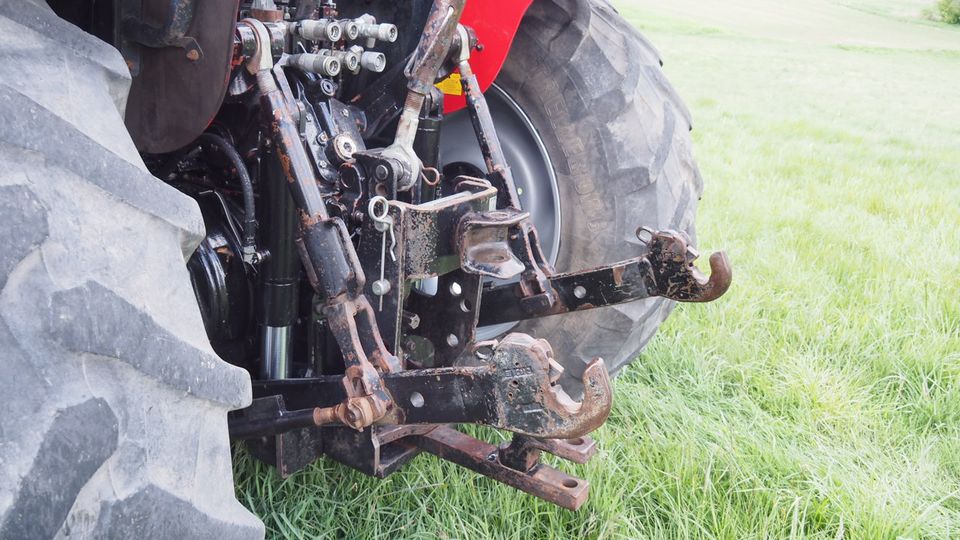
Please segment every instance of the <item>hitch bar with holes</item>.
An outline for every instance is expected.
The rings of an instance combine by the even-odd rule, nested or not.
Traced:
[[[518,284],[497,285],[483,289],[479,325],[489,325],[597,308],[657,296],[683,302],[709,302],[723,295],[730,285],[733,274],[725,252],[717,252],[710,256],[711,275],[708,280],[692,263],[698,256],[682,234],[672,231],[656,231],[640,229],[637,236],[645,241],[645,252],[634,258],[584,271],[557,274],[547,277],[557,296],[554,305],[538,311],[521,302],[522,293]]]
[[[546,340],[536,340],[525,334],[514,333],[506,336],[499,342],[482,342],[477,347],[478,358],[485,359],[483,365],[412,370],[385,374],[382,379],[385,390],[392,396],[392,404],[377,425],[479,423],[536,438],[563,439],[580,437],[596,429],[607,419],[612,401],[612,391],[606,370],[600,358],[592,361],[583,373],[584,398],[579,403],[572,400],[556,382],[564,370],[553,358],[553,353]],[[240,439],[256,438],[294,429],[339,423],[347,424],[328,412],[335,410],[346,397],[341,375],[314,378],[292,379],[253,382],[254,396],[263,399],[282,398],[274,416],[248,418],[241,412],[230,419],[230,437]]]

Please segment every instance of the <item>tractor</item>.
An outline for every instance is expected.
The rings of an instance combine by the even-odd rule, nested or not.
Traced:
[[[729,261],[722,252],[711,255],[709,277],[696,268],[694,213],[704,186],[691,152],[691,115],[665,77],[656,49],[605,0],[9,0],[0,2],[2,76],[0,84],[0,381],[0,537],[251,538],[264,536],[263,524],[235,499],[230,458],[235,444],[289,476],[324,456],[370,475],[384,478],[425,452],[574,511],[587,499],[589,483],[540,461],[544,452],[581,464],[597,451],[588,434],[605,422],[612,405],[611,377],[634,359],[678,302],[709,302],[724,294],[732,281]],[[472,423],[510,432],[510,441],[494,446],[456,428]]]

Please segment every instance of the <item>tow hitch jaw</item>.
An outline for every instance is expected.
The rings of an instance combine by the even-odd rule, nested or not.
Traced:
[[[714,252],[709,259],[711,273],[708,279],[693,263],[700,256],[694,247],[690,246],[686,235],[673,231],[656,231],[642,226],[637,232],[637,237],[646,244],[649,250],[648,260],[651,264],[651,288],[654,295],[682,302],[709,302],[717,299],[727,291],[732,281],[732,271],[729,260],[725,252]]]
[[[291,474],[323,453],[370,474],[384,477],[423,450],[565,507],[575,509],[586,499],[588,483],[539,462],[541,451],[582,464],[596,451],[587,435],[605,423],[612,406],[612,385],[605,365],[599,357],[592,360],[581,375],[583,398],[577,402],[559,385],[563,370],[548,341],[513,332],[498,341],[481,342],[472,346],[473,360],[466,365],[379,371],[386,409],[370,416],[369,423],[351,422],[344,407],[351,402],[342,376],[332,375],[310,378],[253,382],[254,406],[230,420],[232,437],[250,439],[276,435],[273,460],[283,475]],[[639,229],[637,235],[643,245],[640,254],[631,259],[586,270],[560,274],[546,273],[544,282],[554,302],[523,302],[524,288],[517,284],[493,285],[474,290],[481,307],[472,320],[487,324],[561,314],[655,297],[684,302],[711,302],[729,289],[733,273],[725,253],[715,253],[710,257],[711,273],[708,278],[693,265],[698,255],[682,232]],[[511,443],[495,447],[452,429],[447,424],[484,424],[515,433]],[[460,212],[476,212],[468,196],[459,198]],[[471,223],[487,223],[472,213]],[[410,238],[401,226],[397,236]],[[485,192],[481,181],[476,197]],[[505,227],[500,223],[489,220],[492,226]],[[433,324],[442,325],[443,319],[434,319]]]
[[[589,364],[582,376],[584,395],[581,402],[575,402],[557,382],[564,368],[554,360],[552,348],[546,340],[533,338],[525,334],[515,333],[508,335],[494,347],[493,364],[500,380],[493,392],[497,415],[491,419],[490,425],[521,434],[539,438],[560,439],[576,438],[590,433],[604,423],[609,414],[612,403],[612,390],[605,364],[598,357]],[[482,348],[490,343],[482,343],[477,346]]]

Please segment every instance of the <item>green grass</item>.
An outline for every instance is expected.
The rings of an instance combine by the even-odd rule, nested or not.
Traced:
[[[810,1],[810,18],[778,15],[780,7],[803,11],[789,3],[657,1],[620,2],[622,14],[639,26],[663,52],[666,72],[694,112],[696,153],[707,185],[698,222],[701,252],[726,248],[735,266],[734,286],[718,303],[680,307],[640,358],[616,382],[616,402],[609,422],[595,434],[602,449],[588,466],[564,467],[592,481],[590,501],[577,513],[567,512],[427,456],[382,482],[365,477],[327,460],[283,482],[273,471],[242,456],[236,471],[240,499],[265,520],[270,535],[281,537],[416,538],[960,538],[960,270],[960,32],[921,20],[919,3],[883,0],[875,10],[854,9],[838,3]]]

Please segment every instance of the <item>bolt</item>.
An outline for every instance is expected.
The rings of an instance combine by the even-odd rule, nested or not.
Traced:
[[[379,296],[383,296],[389,293],[391,286],[390,282],[385,279],[378,279],[371,284],[371,288],[374,295]]]
[[[579,285],[575,287],[573,292],[575,297],[579,299],[583,299],[586,295],[587,291],[586,291],[585,287]]]
[[[389,170],[387,166],[383,164],[379,164],[375,169],[375,175],[377,179],[382,180],[386,180],[389,175]]]
[[[200,56],[199,50],[195,49],[190,49],[187,53],[186,55],[187,59],[191,61],[195,61],[199,60]]]
[[[356,148],[350,136],[345,134],[340,134],[333,138],[334,148],[339,158],[345,161],[351,159]]]
[[[402,315],[403,321],[410,329],[415,329],[419,327],[420,323],[420,318],[417,314],[405,311]]]
[[[341,114],[343,115],[341,116],[347,117],[350,115],[349,111],[346,109],[342,109]]]
[[[335,94],[336,88],[334,84],[330,80],[326,79],[322,79],[320,85],[321,90],[326,96],[331,97]]]

